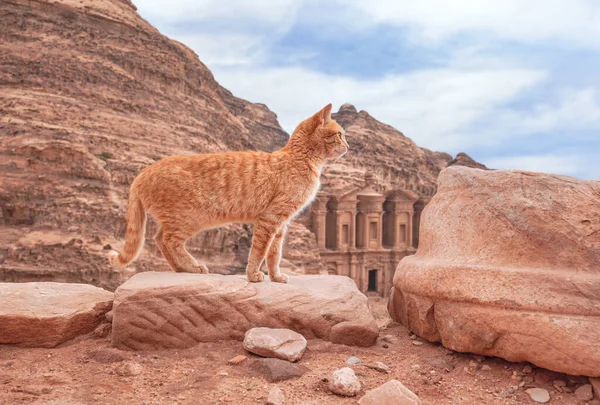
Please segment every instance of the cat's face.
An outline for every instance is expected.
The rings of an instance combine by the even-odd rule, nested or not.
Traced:
[[[327,157],[332,159],[341,157],[349,150],[349,146],[345,138],[345,130],[336,122],[332,120],[320,129],[322,139],[324,139],[325,145],[325,149],[327,153]]]
[[[335,121],[331,119],[331,111],[332,105],[330,104],[310,118],[301,123],[294,133],[298,132],[312,145],[311,149],[325,152],[325,156],[330,159],[338,158],[342,156],[349,150],[349,146],[346,140],[344,129]]]

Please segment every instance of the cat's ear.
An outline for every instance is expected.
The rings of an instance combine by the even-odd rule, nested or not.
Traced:
[[[320,125],[324,125],[330,122],[331,120],[331,115],[332,105],[331,103],[326,106],[317,114],[319,117]]]

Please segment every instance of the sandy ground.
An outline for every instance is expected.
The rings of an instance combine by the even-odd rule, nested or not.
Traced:
[[[271,387],[276,384],[286,395],[286,404],[353,404],[359,398],[342,398],[328,392],[326,380],[334,370],[346,366],[347,357],[357,356],[365,363],[380,361],[392,368],[389,375],[360,365],[353,367],[361,382],[364,391],[375,388],[392,379],[397,379],[420,396],[424,404],[534,404],[525,391],[529,387],[546,388],[551,394],[551,404],[584,404],[574,394],[558,392],[554,385],[556,380],[564,381],[570,391],[587,382],[586,378],[568,376],[533,367],[524,363],[516,364],[497,359],[452,352],[437,344],[432,344],[412,336],[402,325],[388,324],[384,300],[370,298],[372,309],[382,328],[381,336],[392,335],[371,348],[359,348],[333,344],[316,339],[309,340],[307,352],[299,362],[310,369],[303,377],[271,384],[252,367],[256,356],[246,353],[241,342],[233,341],[201,344],[191,349],[143,353],[122,351],[111,348],[110,338],[81,337],[52,349],[28,349],[0,345],[0,404],[78,405],[83,404],[127,404],[152,405],[183,404],[263,404]],[[140,365],[141,374],[133,376],[123,376],[121,370],[125,364]],[[237,365],[229,365],[228,360],[242,353],[249,358]],[[444,361],[451,365],[449,371],[438,368]],[[596,399],[589,404],[600,404]]]

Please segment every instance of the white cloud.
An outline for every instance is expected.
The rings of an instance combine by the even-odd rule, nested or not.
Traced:
[[[251,36],[239,34],[189,34],[187,35],[177,35],[172,37],[195,51],[203,63],[212,68],[223,66],[231,67],[234,66],[240,68],[244,66],[253,66],[263,59],[266,51],[265,46],[266,39],[256,36]]]
[[[409,28],[418,41],[438,41],[460,33],[483,33],[493,37],[530,43],[540,41],[561,41],[571,46],[587,46],[598,48],[600,44],[597,39],[600,34],[600,3],[595,0],[457,0],[452,1],[442,0],[385,0],[374,2],[370,0],[359,0],[343,1],[339,0],[340,5],[351,4],[361,16],[371,18],[373,24],[395,24]]]
[[[600,131],[600,103],[595,88],[584,88],[582,89],[571,89],[565,90],[560,94],[558,103],[555,106],[547,102],[534,107],[533,112],[529,114],[525,114],[521,112],[515,112],[506,115],[508,119],[512,115],[512,120],[519,123],[519,127],[514,129],[517,134],[531,134],[552,131],[568,131],[573,133],[591,131]]]
[[[325,16],[317,14],[301,16],[305,19],[335,21],[335,15],[341,16],[346,29],[361,30],[369,26],[385,24],[397,25],[407,29],[416,42],[437,42],[461,33],[485,35],[490,37],[529,43],[543,41],[559,42],[567,46],[599,48],[600,24],[600,3],[596,0],[456,0],[382,0],[375,2],[371,0],[332,0],[326,9],[328,13],[334,12],[333,16]],[[258,30],[263,32],[274,29],[285,30],[294,25],[299,11],[303,6],[314,12],[324,6],[317,0],[226,0],[172,0],[167,3],[161,0],[136,0],[140,13],[150,19],[171,22],[194,20],[198,21],[220,19],[228,21],[255,21],[247,28],[252,31]],[[239,31],[240,27],[234,25],[228,28],[232,31]]]
[[[473,121],[488,114],[520,93],[543,80],[545,74],[541,71],[521,69],[506,69],[473,71],[446,69],[423,70],[403,75],[386,76],[376,80],[363,80],[347,77],[333,76],[297,67],[292,68],[230,69],[219,69],[214,73],[224,86],[234,91],[236,95],[254,102],[263,102],[275,110],[283,127],[291,132],[297,123],[330,102],[338,106],[346,102],[352,103],[359,109],[364,109],[379,120],[400,129],[420,145],[439,150],[452,150],[464,146],[465,139],[457,135],[452,135]]]

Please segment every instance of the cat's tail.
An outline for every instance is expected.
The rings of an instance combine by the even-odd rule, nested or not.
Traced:
[[[127,227],[125,238],[125,244],[121,252],[113,251],[109,252],[109,260],[111,265],[117,268],[121,268],[126,266],[137,258],[143,246],[145,236],[146,220],[146,213],[142,203],[132,189],[129,197],[126,217]]]

